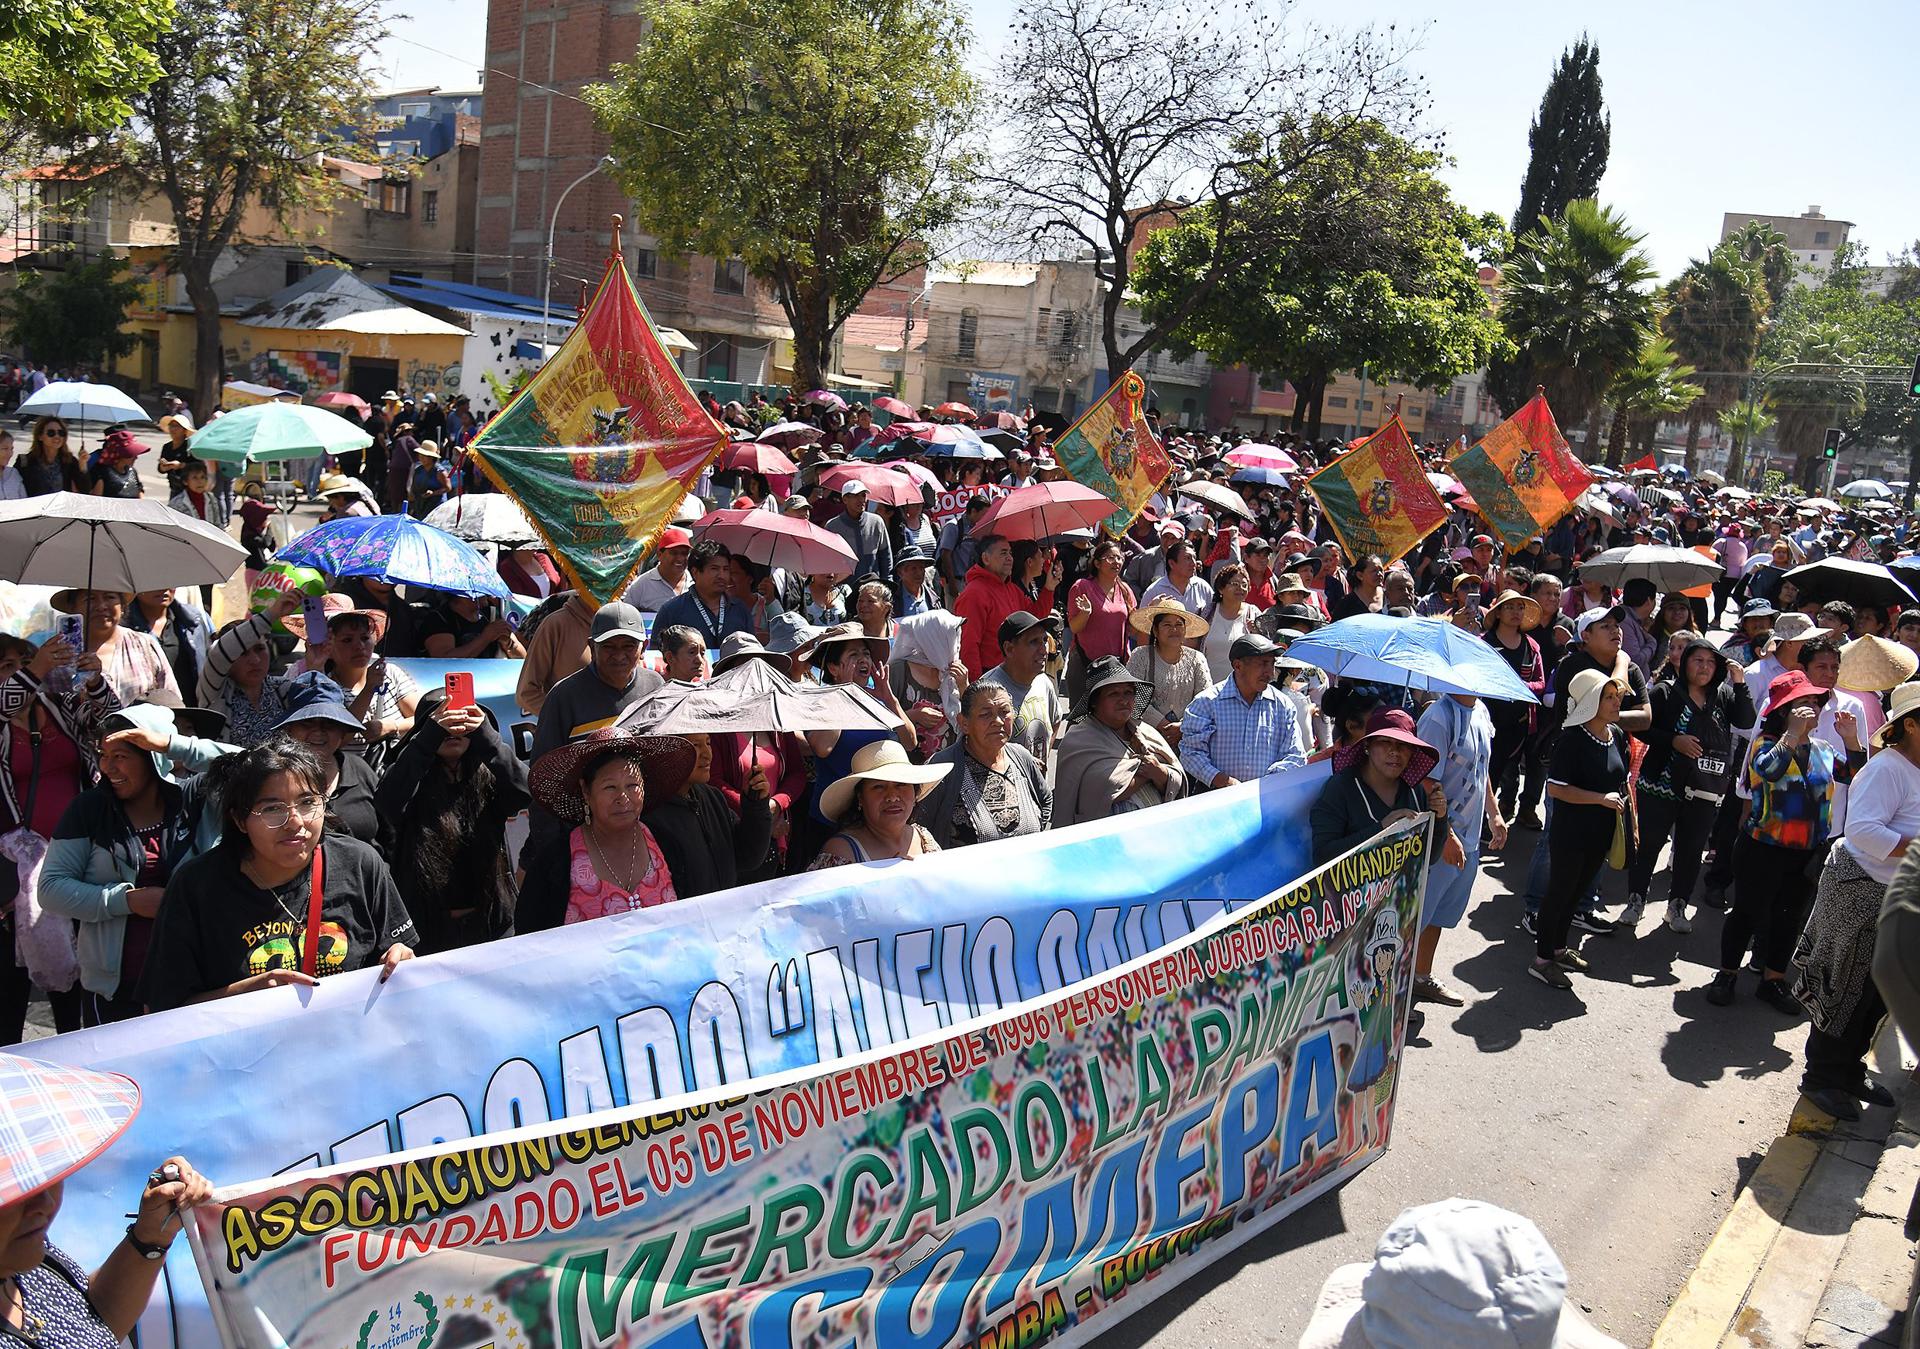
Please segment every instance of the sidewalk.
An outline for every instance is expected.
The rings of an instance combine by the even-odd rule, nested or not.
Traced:
[[[1655,1349],[1898,1349],[1914,1289],[1916,1248],[1907,1231],[1908,1213],[1920,1181],[1920,1094],[1909,1088],[1900,1108],[1866,1109],[1860,1121],[1840,1123],[1801,1100],[1786,1132],[1771,1145],[1651,1342]]]

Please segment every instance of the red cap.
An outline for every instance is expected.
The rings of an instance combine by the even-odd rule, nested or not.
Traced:
[[[1763,715],[1770,715],[1784,705],[1796,699],[1806,697],[1819,697],[1824,703],[1831,695],[1830,690],[1816,686],[1803,670],[1792,670],[1775,677],[1769,686]]]
[[[691,546],[692,536],[688,531],[679,527],[671,526],[662,530],[656,547],[662,549]]]

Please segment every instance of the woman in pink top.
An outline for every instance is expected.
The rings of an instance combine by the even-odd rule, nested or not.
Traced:
[[[1076,581],[1070,589],[1066,604],[1067,622],[1072,635],[1065,679],[1069,701],[1077,701],[1084,689],[1088,667],[1092,662],[1108,655],[1124,662],[1129,650],[1127,621],[1137,602],[1131,588],[1119,578],[1125,553],[1115,540],[1103,539],[1091,553],[1092,575]]]

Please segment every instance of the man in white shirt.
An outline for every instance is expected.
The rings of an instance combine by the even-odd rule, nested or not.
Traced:
[[[639,575],[622,596],[623,601],[643,613],[656,613],[666,602],[685,592],[690,583],[687,567],[692,541],[690,532],[678,527],[668,527],[661,532],[655,566]]]
[[[1193,545],[1180,539],[1168,545],[1165,550],[1166,572],[1147,587],[1138,600],[1141,606],[1147,606],[1162,598],[1170,598],[1179,602],[1191,613],[1204,616],[1212,612],[1214,596],[1211,586],[1198,576]]]

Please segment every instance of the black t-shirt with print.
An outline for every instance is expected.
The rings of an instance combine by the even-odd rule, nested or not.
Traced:
[[[260,888],[242,872],[238,850],[223,845],[184,864],[174,872],[155,923],[140,998],[153,1011],[172,1008],[256,974],[300,966],[310,901],[309,876],[304,873],[274,892]],[[323,976],[377,964],[392,944],[417,945],[417,932],[385,864],[370,845],[330,832],[323,837],[324,869],[322,920],[317,974]]]

